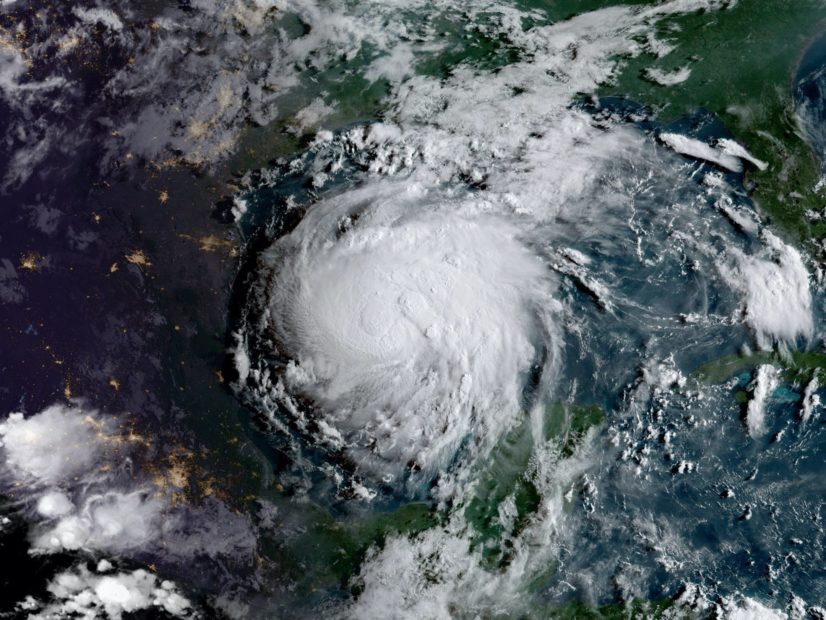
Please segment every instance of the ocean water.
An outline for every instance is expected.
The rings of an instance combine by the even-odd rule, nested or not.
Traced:
[[[84,617],[355,618],[823,618],[824,612],[824,423],[823,156],[825,145],[823,2],[802,0],[788,6],[765,0],[338,1],[225,0],[39,6],[0,2],[0,194],[14,208],[0,232],[0,301],[6,317],[0,434],[0,547],[10,557],[0,573],[0,616]]]
[[[722,120],[703,110],[664,123],[647,107],[624,98],[581,96],[590,81],[611,73],[613,55],[633,44],[659,17],[686,8],[673,2],[645,13],[615,7],[555,25],[522,27],[505,8],[487,27],[508,34],[508,45],[433,78],[427,52],[378,58],[367,70],[414,74],[389,88],[381,117],[319,134],[303,153],[253,176],[236,200],[240,224],[252,240],[237,291],[242,308],[235,322],[236,393],[254,412],[259,434],[280,455],[273,476],[288,494],[318,504],[347,522],[429,505],[437,521],[383,539],[344,583],[358,595],[346,614],[367,618],[392,608],[400,616],[542,614],[580,604],[681,600],[682,611],[707,609],[716,601],[819,601],[825,584],[817,559],[822,551],[822,414],[818,399],[822,292],[806,256],[780,238],[750,200],[742,172],[764,164],[743,150],[733,157],[725,142],[734,139]]]

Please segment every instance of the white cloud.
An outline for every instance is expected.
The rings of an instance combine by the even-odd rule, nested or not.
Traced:
[[[721,139],[717,141],[715,146],[711,146],[699,140],[675,133],[664,132],[658,136],[661,141],[676,152],[687,156],[707,161],[733,172],[742,172],[743,168],[742,160],[746,160],[761,170],[767,170],[767,163],[754,157],[744,146],[731,139]],[[662,84],[671,84],[679,82],[669,82],[666,76],[660,76],[665,80]],[[653,79],[655,70],[649,70],[648,75]],[[687,79],[688,75],[684,75],[680,81]],[[675,79],[682,76],[670,76]]]
[[[748,161],[755,165],[759,170],[764,171],[768,168],[768,164],[765,162],[754,157],[745,147],[733,140],[729,139],[720,139],[717,143],[718,148],[722,149],[725,153]]]
[[[494,19],[487,36],[504,35],[529,54],[537,54],[537,67],[558,56],[547,71],[575,81],[587,90],[594,84],[611,78],[618,56],[638,53],[642,46],[633,37],[651,31],[645,25],[659,17],[693,9],[719,7],[722,0],[674,1],[638,12],[611,9],[565,23],[525,30],[522,20],[527,14],[489,0],[469,4],[451,0],[435,3],[417,2],[418,11],[426,19],[406,20],[397,3],[385,0],[351,3],[340,0],[320,4],[312,0],[234,1],[203,0],[189,3],[187,12],[171,10],[151,22],[132,19],[129,3],[113,2],[104,7],[67,8],[59,25],[46,22],[42,30],[55,32],[48,40],[25,49],[25,58],[10,44],[9,58],[0,65],[0,87],[21,117],[9,125],[9,134],[25,135],[25,146],[18,149],[16,165],[6,174],[5,188],[24,182],[53,148],[67,152],[92,135],[89,127],[102,117],[118,135],[104,142],[104,167],[122,161],[127,152],[159,162],[178,155],[191,164],[207,166],[231,154],[242,131],[249,123],[266,124],[312,100],[319,92],[297,93],[303,68],[317,69],[320,83],[329,78],[324,73],[356,58],[365,59],[352,68],[368,80],[386,78],[394,85],[415,74],[418,59],[430,55],[442,45],[431,24],[460,10],[471,24],[480,13]],[[80,44],[96,46],[101,55],[130,57],[134,61],[105,73],[96,98],[107,105],[116,100],[120,115],[91,105],[86,118],[67,117],[51,122],[49,136],[44,127],[30,132],[34,120],[26,115],[47,109],[77,110],[79,102],[91,100],[85,83],[67,78],[65,63],[74,58],[70,51]],[[307,29],[299,36],[279,29],[279,18],[293,14]],[[44,78],[38,83],[25,76],[30,62]],[[576,61],[562,57],[568,44],[578,48]],[[542,80],[533,79],[529,83],[538,87]],[[97,36],[102,26],[107,36]],[[482,110],[490,103],[481,99]]]
[[[742,598],[738,600],[727,599],[722,605],[723,617],[727,620],[787,620],[789,616],[785,612],[770,608],[755,600],[750,598]]]
[[[334,112],[334,108],[326,104],[324,100],[319,97],[314,100],[295,115],[295,124],[293,128],[296,132],[303,132],[314,128],[318,128],[327,117]]]
[[[605,170],[618,161],[633,161],[634,169],[678,170],[677,157],[652,147],[646,135],[629,127],[598,127],[591,116],[570,108],[571,99],[577,92],[591,92],[614,76],[620,56],[639,52],[638,38],[664,15],[712,4],[700,2],[671,2],[641,12],[618,6],[525,30],[520,21],[502,18],[500,26],[528,58],[491,72],[469,64],[456,66],[447,78],[419,74],[392,86],[385,123],[354,129],[318,146],[306,173],[320,186],[344,155],[355,158],[372,173],[363,187],[315,202],[297,228],[262,255],[261,292],[256,292],[270,340],[291,360],[280,368],[270,367],[239,339],[234,353],[242,385],[248,379],[266,412],[279,403],[294,414],[294,424],[326,445],[344,450],[366,474],[399,481],[411,462],[427,476],[436,476],[465,444],[471,459],[484,452],[525,412],[522,389],[525,375],[542,351],[538,392],[551,388],[558,359],[558,278],[548,270],[543,253],[551,233],[541,238],[536,231],[563,212],[572,219],[602,218]],[[609,286],[582,267],[565,269],[606,308],[612,307]],[[295,403],[307,399],[318,407],[310,420]],[[467,178],[485,185],[485,191],[464,195]],[[628,191],[619,190],[615,202],[633,201]],[[741,160],[725,155],[738,167]]]
[[[709,591],[706,587],[688,583],[681,594],[675,599],[674,614],[665,613],[666,617],[681,617],[702,618],[711,617],[726,620],[788,620],[790,616],[784,611],[769,607],[752,598],[737,594],[726,596],[721,596]],[[791,617],[796,620],[803,616],[794,613],[794,608],[806,605],[799,597],[793,596],[790,605]]]
[[[46,587],[52,598],[43,601],[28,597],[18,605],[18,610],[27,612],[29,620],[43,620],[67,617],[79,617],[88,619],[103,618],[118,620],[126,613],[156,608],[178,617],[193,617],[192,604],[179,591],[175,584],[169,581],[159,581],[157,577],[148,571],[140,569],[134,571],[102,575],[93,573],[81,565],[57,575]],[[110,570],[111,565],[103,567]]]
[[[688,80],[691,74],[691,67],[683,67],[672,72],[667,72],[660,69],[652,68],[647,69],[645,74],[648,79],[662,86],[672,86],[680,84]]]
[[[50,491],[39,498],[37,505],[37,509],[38,513],[45,517],[58,517],[66,515],[74,510],[74,506],[66,494],[58,491]]]
[[[33,543],[33,551],[50,553],[59,551],[81,549],[119,551],[146,547],[155,541],[160,532],[160,521],[165,504],[147,491],[138,490],[125,493],[113,491],[87,496],[77,511],[65,511],[57,521],[47,523],[45,528],[39,527]]]
[[[800,419],[804,423],[808,422],[811,418],[813,414],[821,409],[821,401],[820,396],[817,392],[820,386],[817,371],[805,388],[801,408],[799,414]]]
[[[503,218],[468,204],[451,204],[449,195],[404,184],[376,182],[364,190],[318,202],[291,235],[278,242],[261,257],[269,278],[281,283],[272,289],[267,309],[278,340],[294,359],[283,375],[290,392],[311,398],[320,408],[315,424],[321,441],[343,448],[367,471],[382,476],[400,476],[412,459],[428,478],[442,470],[464,439],[471,435],[481,451],[488,449],[522,411],[522,377],[536,360],[535,342],[542,342],[548,354],[541,381],[546,385],[554,373],[557,345],[553,313],[558,306],[552,295],[556,280],[534,253],[519,239],[521,231]],[[341,235],[340,222],[351,215],[359,218]]]
[[[395,46],[388,55],[380,57],[373,61],[370,67],[365,74],[365,78],[372,82],[382,78],[386,79],[391,82],[400,82],[411,74],[415,65],[414,58],[413,49],[411,45],[401,43]]]
[[[96,412],[86,412],[79,408],[55,404],[37,414],[28,418],[19,413],[12,413],[7,420],[0,424],[0,448],[7,464],[13,471],[30,476],[42,483],[51,484],[70,479],[91,469],[98,459],[101,451],[101,445],[96,435],[109,424],[103,419],[98,417]]]
[[[743,168],[739,159],[733,155],[710,146],[702,141],[679,134],[663,132],[659,135],[659,139],[667,146],[676,152],[693,158],[700,159],[713,163],[732,172],[741,172]]]
[[[812,299],[808,271],[798,250],[782,241],[771,232],[763,231],[765,246],[758,255],[748,255],[736,250],[730,250],[735,264],[723,262],[720,266],[720,272],[733,288],[742,292],[745,298],[745,317],[748,324],[754,331],[760,348],[770,348],[774,342],[790,343],[800,336],[811,338],[813,331]]]
[[[101,24],[115,31],[121,31],[123,28],[123,23],[118,15],[113,10],[98,8],[87,8],[75,7],[73,12],[83,22],[91,24]]]
[[[767,363],[758,367],[754,378],[750,386],[751,392],[751,398],[747,405],[746,418],[746,424],[749,433],[754,439],[766,433],[765,416],[765,406],[767,400],[777,386],[779,372],[777,368]]]
[[[5,482],[7,492],[29,507],[31,554],[47,554],[77,551],[117,553],[125,557],[162,555],[165,562],[189,563],[195,558],[247,563],[255,552],[256,542],[249,519],[230,510],[219,500],[207,497],[195,506],[185,502],[171,503],[169,491],[159,488],[141,471],[138,463],[146,440],[131,431],[124,434],[120,416],[106,416],[76,404],[74,406],[54,405],[28,417],[14,413],[0,425],[1,482]]]

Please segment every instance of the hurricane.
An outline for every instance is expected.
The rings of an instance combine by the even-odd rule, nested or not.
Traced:
[[[613,54],[632,45],[658,18],[686,7],[674,2],[646,12],[612,10],[533,31],[521,42],[529,58],[489,72],[464,70],[441,80],[418,76],[403,81],[391,95],[390,114],[380,121],[318,134],[303,154],[266,171],[235,201],[253,238],[238,289],[244,304],[232,336],[238,391],[283,457],[291,488],[323,504],[342,506],[355,500],[389,508],[412,501],[436,501],[447,513],[444,529],[390,540],[368,557],[358,577],[362,592],[345,617],[377,617],[391,606],[411,616],[438,617],[450,610],[522,609],[524,586],[559,561],[583,595],[599,597],[582,573],[597,556],[570,557],[579,535],[610,539],[613,526],[588,516],[600,502],[598,464],[615,459],[645,477],[655,451],[665,451],[666,475],[691,475],[699,468],[691,448],[672,448],[680,427],[688,438],[697,421],[669,422],[671,414],[720,398],[697,387],[695,370],[711,357],[793,349],[814,337],[812,292],[806,257],[771,231],[742,186],[743,170],[764,166],[712,116],[700,111],[671,124],[660,123],[644,106],[625,99],[579,96],[614,69]],[[753,438],[767,435],[765,395],[778,386],[757,378],[742,423]],[[605,409],[613,411],[607,437],[583,431],[584,420]],[[688,575],[703,569],[699,557],[684,564]]]
[[[483,181],[447,184],[430,165],[413,164],[401,183],[382,173],[350,190],[345,186],[363,175],[353,168],[305,210],[298,224],[257,254],[248,300],[250,315],[237,336],[254,340],[253,373],[245,343],[240,345],[243,376],[301,432],[352,460],[359,471],[392,486],[411,472],[425,482],[448,470],[461,452],[466,464],[485,454],[509,430],[528,419],[537,438],[543,437],[544,407],[570,396],[591,370],[592,379],[620,381],[645,361],[645,355],[614,371],[601,368],[600,349],[611,346],[608,324],[627,331],[618,354],[649,332],[648,349],[673,352],[676,339],[690,338],[698,323],[711,330],[728,330],[740,311],[757,347],[788,343],[812,333],[807,271],[798,253],[761,227],[759,216],[737,196],[734,181],[709,168],[699,179],[694,168],[657,141],[658,128],[604,122],[612,102],[598,110],[568,112],[542,136],[529,138],[530,151],[491,168]],[[383,128],[365,128],[317,144],[312,155],[315,167],[373,134],[388,135]],[[357,157],[375,158],[377,149],[404,148],[404,133],[396,132],[393,143],[366,144]],[[689,275],[679,296],[669,292],[674,279]],[[548,193],[524,192],[547,183]]]
[[[286,405],[295,411],[302,431],[313,426],[320,439],[345,452],[363,468],[389,482],[405,468],[420,470],[432,478],[466,445],[467,451],[485,450],[532,405],[530,391],[544,391],[553,373],[558,344],[554,317],[554,277],[522,231],[482,201],[393,184],[331,197],[313,207],[295,230],[261,254],[262,278],[267,282],[266,309],[260,327],[267,330],[285,363],[282,376]],[[307,403],[311,412],[305,415],[299,402]]]
[[[13,608],[32,617],[163,612],[175,617],[396,619],[533,618],[824,618],[824,340],[826,220],[823,2],[803,0],[783,8],[766,0],[569,1],[207,0],[135,7],[127,0],[65,9],[60,28],[44,32],[51,12],[28,14],[12,0],[15,16],[0,24],[0,104],[13,113],[0,154],[13,145],[0,193],[16,192],[21,211],[8,225],[38,232],[0,236],[19,256],[0,255],[0,302],[20,308],[11,335],[40,357],[25,367],[60,380],[34,401],[25,382],[0,392],[15,412],[0,421],[0,492],[25,533],[27,561],[55,563],[45,583]],[[71,163],[87,171],[63,183],[60,170]],[[85,196],[71,216],[60,209],[74,193]],[[55,290],[81,318],[63,319]],[[103,73],[84,87],[75,72]],[[71,354],[86,337],[96,347]]]

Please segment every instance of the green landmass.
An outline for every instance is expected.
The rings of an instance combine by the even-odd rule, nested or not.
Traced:
[[[743,355],[731,355],[706,363],[699,367],[691,374],[692,378],[705,383],[721,383],[743,372],[752,370],[759,365],[770,363],[778,366],[784,371],[784,379],[789,382],[808,382],[816,371],[826,370],[826,353],[814,351],[797,351],[786,354],[775,351],[764,351]]]
[[[675,45],[674,51],[660,59],[649,53],[625,60],[616,82],[602,86],[600,95],[623,95],[653,108],[659,120],[667,123],[702,108],[716,115],[753,155],[769,164],[766,172],[750,167],[745,179],[758,206],[791,241],[803,242],[826,235],[826,221],[808,222],[805,211],[822,209],[824,196],[814,189],[821,172],[819,159],[800,134],[794,116],[791,82],[801,55],[808,43],[825,29],[826,9],[820,0],[795,0],[780,7],[775,0],[740,0],[731,8],[710,12],[702,11],[661,20],[657,29],[658,38]],[[440,517],[429,504],[413,503],[392,512],[336,520],[325,509],[308,510],[305,531],[278,549],[279,561],[304,592],[343,587],[357,571],[369,548],[398,533],[412,535],[439,524]],[[506,436],[480,469],[480,481],[464,513],[474,532],[471,545],[481,550],[488,568],[505,567],[511,558],[508,536],[518,534],[539,507],[540,495],[534,483],[531,463],[534,441],[527,421]],[[365,57],[357,57],[330,68],[312,72],[315,86],[278,103],[284,112],[277,123],[246,133],[242,149],[229,165],[242,171],[261,164],[267,153],[290,154],[302,149],[307,138],[290,130],[295,114],[319,95],[335,105],[336,112],[324,125],[334,129],[357,121],[380,119],[387,83],[370,84],[353,74],[366,63]],[[433,28],[443,34],[444,50],[422,61],[417,70],[423,74],[443,76],[462,63],[493,69],[519,60],[519,47],[505,38],[474,30],[470,40],[460,15],[442,18]],[[760,352],[747,355],[734,355],[704,364],[691,375],[700,382],[719,383],[763,363],[777,363],[793,381],[808,380],[817,369],[826,369],[826,354],[815,352]],[[548,407],[545,423],[546,439],[557,438],[562,458],[571,456],[588,430],[604,422],[602,408],[557,404]],[[671,600],[591,607],[577,601],[545,610],[548,618],[657,618],[674,605]],[[658,4],[653,1],[571,0],[522,0],[518,7],[542,9],[553,22],[596,9],[622,4]],[[649,66],[670,72],[688,65],[692,73],[685,82],[672,86],[657,85],[645,77]],[[512,530],[505,532],[498,518],[499,506],[511,496],[517,513]],[[295,25],[295,36],[301,36],[300,24]]]
[[[799,0],[779,6],[771,0],[740,0],[731,8],[709,12],[705,11],[663,19],[658,26],[658,37],[677,46],[674,51],[659,60],[649,52],[628,60],[616,83],[602,87],[602,94],[624,95],[654,108],[659,119],[668,122],[700,108],[716,114],[734,135],[753,155],[769,164],[765,172],[750,166],[745,178],[757,205],[791,241],[802,241],[823,236],[826,231],[826,222],[809,222],[804,213],[809,209],[821,210],[824,196],[815,189],[821,170],[818,158],[799,132],[794,113],[792,82],[801,56],[809,43],[826,28],[826,7],[817,0]],[[672,86],[661,86],[646,79],[645,69],[652,67],[671,72],[685,66],[691,67],[691,75],[685,82]]]
[[[414,502],[389,512],[370,513],[335,519],[325,508],[307,503],[300,534],[268,543],[267,555],[279,557],[279,565],[296,584],[299,591],[309,594],[330,589],[359,587],[350,583],[371,547],[382,545],[388,536],[400,534],[413,535],[438,525],[443,517],[430,503]],[[503,439],[481,469],[482,475],[474,497],[465,509],[465,516],[476,534],[472,539],[472,547],[481,549],[485,565],[492,570],[508,565],[512,548],[497,518],[499,506],[512,493],[518,511],[517,522],[510,535],[518,534],[539,506],[540,495],[532,480],[531,456],[535,447],[529,424],[527,420]],[[586,407],[557,403],[546,409],[546,440],[557,440],[562,457],[570,456],[590,428],[600,425],[605,415],[599,406]],[[272,497],[277,506],[278,497]]]
[[[381,546],[388,536],[399,534],[413,535],[437,525],[440,519],[429,503],[410,503],[390,512],[381,512],[336,519],[327,510],[315,505],[308,504],[304,517],[303,532],[271,550],[272,554],[278,557],[280,567],[285,570],[300,592],[309,593],[326,590],[351,587],[350,578],[356,574],[368,550],[374,546]]]
[[[529,420],[526,420],[501,440],[485,463],[481,467],[481,474],[475,490],[475,494],[465,510],[465,516],[475,533],[472,539],[472,547],[481,549],[485,563],[490,568],[507,566],[512,556],[512,547],[509,538],[519,534],[539,507],[541,496],[534,482],[534,472],[530,462],[536,446]],[[598,406],[581,406],[564,403],[555,403],[547,407],[544,419],[544,441],[556,441],[561,458],[571,457],[589,429],[602,425],[605,412]],[[516,513],[511,529],[506,532],[499,518],[499,508],[508,497],[512,497]]]
[[[764,172],[750,165],[745,179],[759,208],[790,241],[805,241],[826,235],[826,218],[812,223],[805,216],[807,209],[821,210],[825,196],[815,189],[821,174],[820,160],[800,133],[794,115],[792,81],[802,53],[814,38],[826,29],[826,7],[818,0],[796,0],[779,8],[775,0],[740,0],[727,8],[666,17],[657,23],[657,37],[676,48],[661,59],[648,52],[623,60],[624,66],[615,82],[602,87],[599,94],[625,96],[653,108],[660,121],[669,122],[701,109],[714,113],[754,156],[770,164]],[[279,101],[280,121],[247,133],[229,167],[241,170],[260,164],[266,153],[290,154],[299,151],[310,137],[290,130],[294,115],[318,96],[333,104],[334,111],[324,125],[335,130],[350,123],[382,118],[387,82],[369,83],[358,75],[371,58],[371,49],[365,48],[362,53],[327,68],[305,68],[310,84]],[[461,63],[492,70],[521,59],[520,45],[486,28],[486,22],[497,19],[497,15],[479,15],[472,24],[464,13],[444,13],[428,24],[438,35],[442,50],[420,58],[415,70],[421,74],[445,77]],[[560,21],[581,13],[617,5],[655,5],[656,0],[520,0],[518,8],[543,11],[550,21]],[[690,78],[674,86],[660,86],[645,77],[648,67],[670,72],[683,67],[691,68]],[[280,24],[295,38],[304,35],[303,27],[295,17],[286,13]],[[523,26],[533,27],[529,19]]]
[[[664,612],[669,611],[669,618],[679,618],[684,616],[673,614],[674,608],[673,600],[667,599],[662,601],[647,601],[635,600],[625,604],[620,603],[604,605],[596,607],[579,602],[571,602],[558,608],[552,608],[547,611],[547,618],[557,620],[656,620],[663,617]]]

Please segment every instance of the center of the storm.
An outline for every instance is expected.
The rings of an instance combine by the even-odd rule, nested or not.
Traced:
[[[287,358],[282,380],[287,394],[310,407],[305,422],[331,443],[345,450],[364,470],[393,475],[403,466],[435,473],[463,446],[481,446],[498,437],[524,410],[525,379],[540,355],[544,362],[553,348],[552,298],[548,267],[520,238],[519,230],[498,216],[439,203],[421,205],[381,196],[365,204],[361,195],[327,200],[313,205],[301,225],[266,251],[262,260],[270,276],[267,305],[268,322],[280,354]]]

